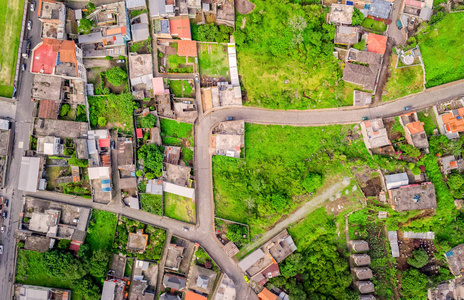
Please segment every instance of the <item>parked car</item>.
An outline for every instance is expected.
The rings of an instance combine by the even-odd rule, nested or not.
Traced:
[[[32,21],[28,21],[27,26],[27,30],[31,30],[32,28]]]
[[[414,25],[415,21],[415,17],[412,17],[410,21],[410,25]]]
[[[397,19],[396,24],[399,30],[400,28],[400,31],[403,27],[402,23],[399,19],[398,21]]]
[[[198,85],[199,81],[199,76],[197,75],[195,75],[195,81]]]
[[[36,4],[33,0],[30,4],[30,11],[34,12],[36,7]]]
[[[234,119],[234,117],[227,117],[226,120],[229,121],[235,120]]]
[[[189,228],[187,227],[183,227],[182,231],[183,229],[183,231],[188,232],[189,230]]]
[[[110,144],[111,149],[113,149],[114,151],[115,147],[115,141],[111,141]]]
[[[406,106],[405,108],[404,106],[404,111],[408,111],[413,108],[411,107],[413,106]]]
[[[7,211],[4,210],[2,214],[3,219],[6,219],[8,214],[7,215]]]
[[[121,59],[117,60],[117,63],[125,63],[125,60],[124,59]]]
[[[26,63],[23,63],[21,67],[22,72],[23,71],[26,71],[27,65],[26,67]]]
[[[9,200],[7,199],[5,199],[5,203],[4,201],[6,207],[8,207],[9,203]]]
[[[369,117],[365,116],[361,119],[364,121],[369,120]]]
[[[5,225],[4,225],[0,228],[0,232],[3,233],[4,233],[6,229]]]
[[[3,253],[3,245],[0,245],[0,255],[4,254]]]

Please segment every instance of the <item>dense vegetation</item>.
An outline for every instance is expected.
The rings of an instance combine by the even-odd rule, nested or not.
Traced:
[[[157,178],[162,175],[162,171],[164,155],[160,148],[155,144],[149,144],[147,145],[142,145],[137,151],[137,156],[143,166],[146,178],[149,179]]]
[[[160,118],[161,134],[162,139],[164,145],[181,146],[183,143],[188,146],[193,146],[193,125],[187,123],[179,122],[175,120]]]
[[[126,71],[125,71],[119,67],[113,67],[105,72],[105,76],[109,83],[110,83],[115,86],[119,86],[125,83],[127,79],[127,75]]]
[[[464,56],[462,56],[463,49],[462,37],[464,34],[464,13],[452,13],[447,15],[440,21],[434,25],[428,27],[424,34],[419,34],[417,37],[425,66],[426,74],[426,87],[431,87],[464,78]]]
[[[133,112],[134,108],[137,108],[136,104],[133,100],[133,95],[130,93],[124,93],[119,95],[111,94],[106,96],[94,97],[90,96],[88,97],[90,121],[92,128],[101,127],[101,128],[110,127],[118,127],[129,131],[133,126]]]
[[[151,114],[148,114],[147,116],[141,117],[138,118],[138,122],[137,127],[140,128],[151,128],[155,127],[156,123],[157,120],[155,116]]]
[[[143,210],[154,214],[161,215],[163,214],[162,205],[162,195],[145,194],[144,192],[144,194],[140,194],[140,196],[142,207]]]
[[[218,25],[218,26],[213,23],[208,24],[198,25],[193,22],[191,22],[192,39],[198,41],[211,42],[224,43],[228,43],[230,35],[233,31],[233,28],[225,25]]]
[[[262,0],[254,1],[256,7],[250,14],[237,16],[237,27],[234,33],[239,63],[239,72],[242,76],[243,86],[247,91],[248,105],[283,109],[294,108],[303,109],[316,107],[320,108],[344,105],[351,105],[354,86],[345,83],[339,80],[342,74],[340,66],[333,56],[333,42],[335,27],[326,23],[326,18],[329,8],[318,4],[300,5],[300,1]]]

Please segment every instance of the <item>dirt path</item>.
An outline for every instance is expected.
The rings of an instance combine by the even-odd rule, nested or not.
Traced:
[[[340,182],[338,182],[326,190],[321,194],[317,196],[305,204],[282,221],[277,224],[271,229],[262,235],[262,237],[258,239],[241,250],[241,253],[245,254],[250,251],[259,246],[268,240],[287,227],[303,218],[317,208],[327,200],[336,195],[336,193],[341,191],[348,186],[350,182],[350,178],[346,177]]]

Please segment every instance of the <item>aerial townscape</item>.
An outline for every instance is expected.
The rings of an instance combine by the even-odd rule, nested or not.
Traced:
[[[0,54],[0,300],[391,300],[464,300],[464,1],[455,0],[0,0],[0,29],[4,36]]]

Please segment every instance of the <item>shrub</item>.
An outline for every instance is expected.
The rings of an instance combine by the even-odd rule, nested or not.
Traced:
[[[74,153],[74,149],[70,148],[65,148],[63,152],[65,156],[66,155],[72,155]]]
[[[426,265],[429,259],[427,252],[423,249],[421,248],[418,250],[413,251],[413,257],[409,257],[407,260],[407,263],[412,266],[419,269]]]
[[[79,32],[80,32],[84,34],[89,34],[94,25],[93,22],[85,18],[84,18],[80,20],[78,28]]]
[[[157,120],[155,116],[151,114],[149,114],[144,117],[139,118],[138,127],[141,128],[151,128],[155,127],[156,121]]]
[[[365,46],[365,40],[361,40],[361,41],[353,45],[353,48],[361,51],[364,50]]]
[[[103,127],[107,124],[107,119],[104,117],[98,117],[98,126]]]
[[[322,177],[320,174],[316,173],[310,173],[308,174],[307,174],[302,183],[302,185],[308,193],[312,193],[316,191],[322,184]]]
[[[112,60],[113,59],[112,56],[107,55],[105,58],[107,60]]]
[[[61,107],[60,112],[60,116],[63,117],[67,115],[70,110],[70,105],[68,104],[63,104]]]
[[[352,25],[354,26],[361,25],[361,24],[365,18],[364,17],[364,16],[360,10],[356,8],[354,8],[354,10],[352,18]],[[362,50],[361,48],[360,50]]]
[[[137,170],[135,174],[136,174],[137,177],[139,177],[143,175],[142,171],[141,170]]]
[[[124,84],[127,78],[127,73],[119,67],[113,67],[105,72],[105,76],[109,83],[110,83],[115,86],[120,86]]]
[[[421,171],[419,167],[415,167],[411,169],[413,175],[417,175],[416,176],[421,174]]]

